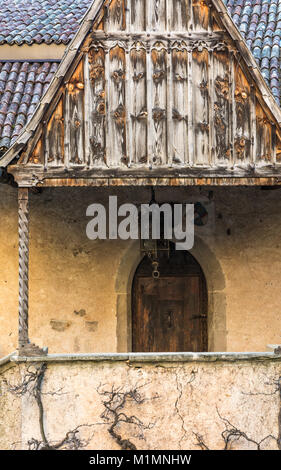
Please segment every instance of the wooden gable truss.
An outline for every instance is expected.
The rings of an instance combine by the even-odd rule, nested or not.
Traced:
[[[94,2],[84,19],[79,31],[68,48],[53,81],[30,122],[3,159],[0,165],[11,163],[9,169],[20,186],[159,184],[281,184],[281,111],[276,103],[243,39],[230,18],[222,1],[185,0],[112,0]]]

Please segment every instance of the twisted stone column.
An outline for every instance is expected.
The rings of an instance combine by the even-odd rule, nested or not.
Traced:
[[[18,211],[19,223],[18,227],[19,231],[19,348],[21,349],[29,343],[28,330],[28,309],[29,287],[29,211],[28,188],[18,188]]]
[[[48,351],[47,347],[42,349],[29,341],[28,326],[29,293],[29,205],[28,194],[29,196],[28,188],[18,188],[18,215],[19,227],[18,225],[19,232],[19,330],[18,335],[19,351],[19,355],[24,356],[31,356],[46,355]]]

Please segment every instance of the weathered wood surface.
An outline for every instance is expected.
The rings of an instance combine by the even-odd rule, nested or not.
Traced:
[[[160,278],[156,280],[152,277],[152,271],[151,260],[146,257],[139,266],[134,277],[132,297],[132,344],[134,352],[173,352],[195,351],[200,352],[208,350],[207,325],[207,291],[205,278],[199,265],[188,253],[171,251],[169,258],[160,255]]]
[[[235,43],[222,25],[218,12],[202,0],[178,0],[174,1],[154,0],[112,0],[102,10],[80,49],[81,58],[72,67],[46,113],[41,125],[21,153],[18,167],[12,170],[17,180],[24,185],[22,167],[26,166],[37,176],[39,168],[45,168],[44,179],[50,175],[54,178],[53,170],[74,171],[73,177],[78,178],[76,170],[83,169],[87,171],[107,171],[113,169],[121,176],[132,171],[135,177],[160,171],[171,177],[182,171],[192,177],[193,171],[203,171],[203,176],[220,176],[243,177],[248,173],[249,177],[272,176],[281,160],[281,131],[278,123],[264,101],[258,85],[253,79],[244,60]]]

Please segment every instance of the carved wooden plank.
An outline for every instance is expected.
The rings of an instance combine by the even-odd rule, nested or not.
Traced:
[[[255,164],[256,157],[257,151],[257,145],[256,132],[257,134],[256,125],[256,97],[255,88],[252,83],[251,85],[250,98],[250,105],[251,125],[251,147],[250,162],[251,164]]]
[[[262,164],[262,163],[267,164],[273,159],[272,136],[272,125],[257,99],[256,106],[256,162]]]
[[[234,143],[234,163],[244,162],[245,163],[250,162],[251,150],[251,93],[250,86],[240,66],[236,61],[234,68],[235,90],[234,94],[235,100],[235,121],[236,125]]]
[[[166,1],[164,0],[147,0],[147,6],[149,14],[149,21],[147,24],[149,30],[155,31],[159,31],[163,32],[166,31]]]
[[[61,98],[55,110],[46,126],[45,141],[45,148],[48,156],[46,162],[48,166],[56,166],[64,163],[64,128],[63,105],[63,99]]]
[[[209,28],[210,14],[210,10],[207,3],[203,0],[193,0],[193,30],[196,31],[207,31]]]
[[[229,165],[233,166],[234,163],[235,145],[236,119],[235,104],[235,63],[234,52],[232,49],[229,53],[229,65],[230,75],[229,88],[230,92],[229,93],[230,98],[229,103],[230,106],[229,111],[229,124],[230,146],[230,150],[231,152],[229,161]]]
[[[190,14],[189,5],[189,0],[174,0],[172,1],[167,1],[167,23],[169,31],[188,31],[189,18]]]
[[[84,159],[84,87],[83,64],[81,60],[80,62],[71,78],[71,79],[67,85],[67,93],[66,105],[68,108],[68,121],[65,126],[68,127],[69,145],[69,165],[76,165],[83,164],[85,160]]]
[[[44,162],[44,158],[43,137],[43,124],[39,125],[37,130],[35,133],[34,138],[30,140],[24,152],[23,151],[19,160],[19,163],[30,164],[35,164],[42,165]]]
[[[130,55],[132,75],[131,76],[132,83],[131,102],[131,109],[132,131],[133,135],[132,142],[132,150],[131,161],[137,163],[147,163],[148,158],[147,139],[147,91],[146,68],[146,53],[145,46],[141,43],[136,43],[132,49]]]
[[[131,43],[130,41],[126,43],[125,71],[125,115],[126,137],[126,155],[124,155],[123,162],[129,167],[131,166],[132,158],[133,141],[132,126],[132,110],[133,82],[132,78],[133,72],[130,56]]]
[[[84,126],[85,132],[84,136],[85,150],[85,163],[88,169],[90,167],[92,159],[92,151],[90,143],[90,139],[92,134],[91,116],[92,112],[92,103],[93,99],[92,94],[92,88],[90,84],[90,70],[89,57],[90,51],[84,55],[84,98],[85,96],[84,103]]]
[[[156,42],[153,46],[151,53],[152,73],[152,147],[151,164],[156,165],[167,164],[167,47],[161,42]]]
[[[131,0],[130,4],[130,9],[131,31],[134,32],[138,32],[145,31],[146,29],[146,14],[145,16],[146,8],[146,0]]]
[[[86,114],[88,117],[88,143],[86,138],[85,145],[89,147],[89,160],[90,165],[99,166],[104,165],[106,157],[105,140],[105,115],[106,111],[105,102],[105,54],[104,49],[98,46],[90,48],[88,55],[88,60],[85,64],[85,73],[88,73],[89,77],[87,81],[85,80],[87,94],[87,98],[85,101]]]
[[[108,112],[111,123],[111,131],[109,136],[108,147],[107,145],[110,163],[114,165],[119,164],[122,162],[127,162],[126,145],[126,107],[125,84],[126,63],[125,60],[125,50],[118,45],[110,50],[109,57],[110,66],[109,77],[110,84],[109,89],[109,94],[108,98],[109,104]]]
[[[276,129],[276,163],[280,164],[281,162],[281,133],[279,129]]]
[[[193,119],[193,55],[191,51],[188,51],[188,111],[189,109],[188,118],[188,165],[192,166],[194,161],[194,142]]]
[[[215,140],[214,136],[215,132],[214,127],[214,72],[215,74],[214,65],[214,59],[213,50],[209,50],[208,59],[208,79],[209,101],[209,152],[208,161],[210,166],[214,165],[215,145]]]
[[[43,143],[41,138],[40,138],[37,143],[30,157],[29,158],[28,163],[35,164],[43,164]]]
[[[166,131],[167,139],[167,164],[172,167],[173,163],[173,76],[172,55],[171,44],[168,40],[167,68],[167,104],[166,108],[167,118],[167,133]]]
[[[176,48],[172,50],[172,60],[173,80],[172,99],[173,107],[172,111],[173,115],[172,154],[173,163],[188,163],[188,94],[188,54],[187,50],[183,48],[184,44],[178,45],[179,49]]]
[[[125,30],[126,28],[126,0],[112,0],[109,5],[107,9],[106,19],[104,27],[105,31],[116,31]]]
[[[193,76],[192,80],[193,84],[193,121],[194,143],[194,150],[195,164],[202,165],[209,165],[209,159],[209,96],[208,64],[209,60],[208,53],[206,49],[193,51]]]
[[[229,54],[225,51],[214,51],[213,56],[214,89],[213,91],[214,95],[214,119],[215,157],[216,163],[222,163],[227,164],[231,156],[231,151],[230,147],[231,141],[230,128],[229,124],[230,120],[230,89],[229,82],[230,78],[229,61]]]
[[[151,105],[152,101],[152,66],[151,47],[151,43],[148,41],[146,51],[146,78],[147,88],[146,92],[147,98],[147,145],[148,161],[150,162],[152,154],[153,142],[153,128],[152,107]]]

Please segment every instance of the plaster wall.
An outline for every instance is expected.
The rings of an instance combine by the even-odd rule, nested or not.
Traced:
[[[90,219],[86,217],[86,207],[93,202],[107,203],[109,195],[117,194],[120,202],[146,203],[152,198],[149,188],[122,188],[110,191],[102,188],[49,188],[38,194],[30,194],[30,340],[40,346],[47,346],[50,353],[67,352],[125,352],[130,350],[130,292],[132,277],[140,259],[138,241],[102,240],[92,241],[86,238],[86,226]],[[209,188],[159,188],[156,192],[157,201],[183,201],[188,202],[203,201],[210,212],[207,226],[196,228],[196,240],[192,253],[201,265],[207,280],[209,300],[209,351],[267,351],[267,344],[280,344],[281,328],[280,304],[281,250],[280,234],[281,218],[280,190],[263,191],[259,188],[213,188],[213,200],[209,201]],[[0,213],[1,217],[0,240],[0,358],[17,348],[18,291],[17,190],[6,185],[0,185]]]
[[[46,46],[46,44],[33,44],[31,46],[24,44],[20,46],[16,45],[11,45],[5,44],[1,46],[0,53],[0,60],[21,60],[25,61],[28,57],[28,62],[39,60],[59,60],[61,59],[66,48],[65,44],[56,45],[58,44],[51,44]]]
[[[200,440],[210,449],[222,450],[225,446],[222,433],[226,438],[233,429],[245,434],[229,440],[227,449],[256,449],[258,445],[248,439],[261,444],[261,449],[277,449],[281,431],[277,424],[280,413],[280,398],[278,388],[280,384],[280,358],[242,358],[228,357],[223,359],[213,356],[203,359],[199,357],[183,357],[179,354],[177,358],[151,357],[145,361],[138,357],[100,358],[59,358],[59,362],[53,358],[47,358],[40,389],[43,410],[41,414],[33,392],[38,383],[34,380],[18,398],[11,390],[22,391],[21,385],[26,378],[26,371],[35,373],[41,370],[43,362],[18,363],[11,369],[0,376],[1,389],[0,408],[4,412],[0,424],[0,449],[24,449],[44,446],[40,424],[41,420],[48,445],[57,445],[63,441],[68,432],[69,439],[60,449],[68,448],[74,444],[72,431],[77,431],[75,435],[77,448],[117,450],[121,448],[114,434],[130,442],[138,449],[199,449]],[[122,413],[123,421],[113,428],[113,433],[109,432],[114,419],[112,412],[105,414],[105,401],[108,407]],[[123,397],[127,393],[122,410],[117,408]],[[114,400],[110,402],[112,389],[115,393]],[[125,422],[127,418],[133,417],[132,422]],[[11,407],[14,399],[17,406]]]

